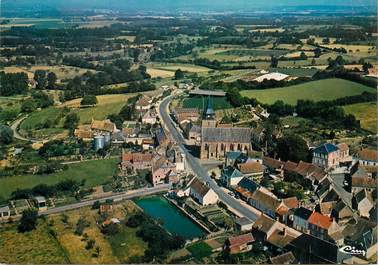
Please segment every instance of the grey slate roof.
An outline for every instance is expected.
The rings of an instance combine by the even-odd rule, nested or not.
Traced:
[[[334,152],[340,149],[335,145],[330,143],[326,143],[322,145],[321,145],[314,149],[314,153],[319,153],[326,154]]]
[[[294,215],[299,217],[303,219],[304,220],[308,220],[312,213],[312,211],[306,208],[302,207],[299,208],[298,208],[294,211]]]
[[[251,139],[251,130],[248,128],[237,128],[233,127],[229,128],[217,128],[206,127],[202,128],[202,137],[203,142],[218,142],[239,143],[250,143]]]

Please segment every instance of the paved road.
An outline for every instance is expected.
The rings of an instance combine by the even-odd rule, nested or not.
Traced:
[[[230,195],[219,187],[215,181],[211,178],[207,172],[199,162],[200,161],[188,152],[184,145],[185,141],[182,135],[178,131],[173,121],[169,115],[168,107],[172,99],[172,95],[162,100],[159,106],[159,113],[162,120],[166,128],[170,133],[172,138],[178,145],[182,150],[186,156],[187,163],[195,174],[201,179],[209,184],[209,185],[216,193],[219,197],[221,201],[241,214],[245,216],[254,221],[259,217],[255,212],[243,205]]]
[[[63,206],[51,208],[46,211],[42,212],[39,212],[39,215],[46,215],[59,213],[80,208],[93,205],[93,203],[97,201],[104,202],[110,199],[110,200],[119,201],[153,194],[168,191],[170,188],[170,184],[165,184],[167,185],[160,185],[156,187],[148,188],[144,188],[140,189],[108,196],[89,200]]]
[[[20,124],[27,116],[25,116],[16,120],[10,127],[13,131],[14,138],[25,141],[29,141],[34,143],[35,142],[39,142],[37,141],[32,139],[28,139],[22,136],[18,133],[18,128]]]

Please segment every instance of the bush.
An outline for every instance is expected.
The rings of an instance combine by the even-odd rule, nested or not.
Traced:
[[[32,209],[28,209],[24,211],[23,210],[22,216],[20,220],[20,222],[18,226],[18,231],[24,233],[22,232],[26,232],[31,231],[35,229],[38,223],[37,222],[38,214],[37,210]]]

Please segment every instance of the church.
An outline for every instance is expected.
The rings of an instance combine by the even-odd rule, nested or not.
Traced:
[[[239,151],[245,153],[247,153],[252,150],[251,139],[251,128],[233,127],[228,127],[218,126],[216,121],[215,114],[212,104],[212,99],[209,95],[207,102],[207,105],[204,111],[203,116],[201,130],[201,143],[200,158],[201,160],[214,159],[220,159],[224,158],[226,153],[230,151]]]

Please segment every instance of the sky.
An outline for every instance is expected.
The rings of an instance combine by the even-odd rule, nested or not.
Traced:
[[[259,9],[269,10],[274,8],[289,7],[314,6],[344,6],[352,9],[359,6],[377,6],[376,0],[1,0],[1,11],[11,11],[16,9],[20,10],[22,9],[26,10],[31,9],[35,10],[42,9],[68,10],[71,9],[111,9],[119,11],[158,11],[167,12],[175,10],[188,11],[251,11]]]

